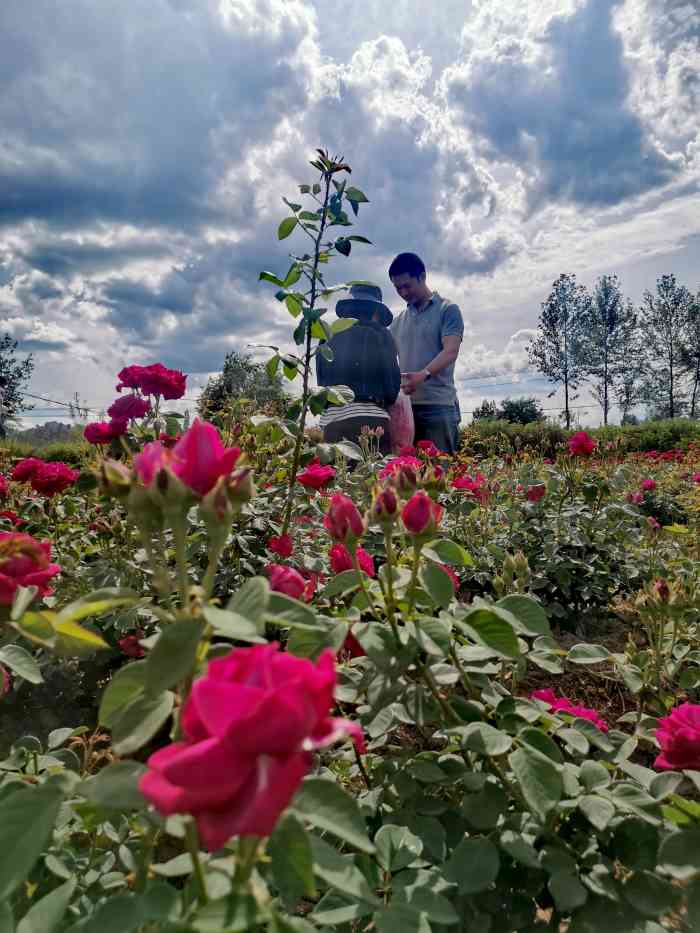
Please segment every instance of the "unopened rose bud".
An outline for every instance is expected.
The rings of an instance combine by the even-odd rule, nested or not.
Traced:
[[[509,554],[504,560],[503,565],[502,575],[507,585],[510,585],[514,580],[516,573],[516,565],[513,556]]]
[[[443,511],[441,507],[432,501],[424,491],[420,490],[413,495],[403,508],[401,515],[405,530],[413,537],[425,536],[433,533],[438,525]]]
[[[668,603],[670,599],[670,588],[667,579],[657,579],[654,584],[654,591],[659,601],[663,603]]]
[[[131,489],[126,500],[126,505],[129,517],[141,530],[148,533],[163,528],[164,518],[161,508],[155,504],[148,490],[141,486],[134,484]]]
[[[400,467],[394,477],[398,491],[404,496],[409,495],[417,488],[418,478],[416,471],[412,466],[405,464]]]
[[[377,522],[383,526],[389,526],[393,524],[398,516],[398,509],[399,505],[398,498],[394,489],[390,486],[386,486],[375,493],[371,508],[371,514],[372,520]]]
[[[496,596],[500,598],[505,594],[506,589],[506,585],[503,577],[497,575],[492,578],[492,582]]]
[[[226,477],[220,477],[214,486],[202,499],[199,505],[199,512],[210,534],[218,535],[223,528],[227,531],[233,520],[236,510],[230,499],[226,486]]]
[[[332,538],[351,548],[355,543],[365,532],[365,524],[362,516],[352,500],[347,496],[341,493],[336,493],[331,497],[330,506],[324,518],[324,526]]]
[[[526,557],[522,551],[518,551],[515,555],[514,559],[515,573],[519,580],[529,579],[530,575],[530,569],[528,561]]]
[[[239,506],[246,502],[248,502],[254,498],[256,491],[253,479],[252,468],[244,466],[234,470],[229,479],[226,487],[229,498],[233,504]]]
[[[114,460],[104,460],[100,467],[100,488],[103,494],[120,499],[124,499],[128,496],[133,477],[131,470],[126,465]]]

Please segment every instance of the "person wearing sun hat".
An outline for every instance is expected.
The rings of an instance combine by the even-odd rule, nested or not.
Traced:
[[[378,440],[381,453],[389,453],[391,449],[388,408],[397,400],[401,379],[396,345],[388,329],[393,319],[392,313],[383,302],[381,288],[368,284],[356,284],[351,287],[350,298],[337,301],[336,312],[337,318],[354,318],[356,322],[351,328],[335,335],[328,343],[333,358],[329,361],[320,353],[316,354],[318,386],[345,385],[352,389],[355,397],[353,402],[340,406],[331,406],[321,415],[320,425],[324,433],[324,440],[329,443],[346,440],[358,443],[363,427],[384,429]]]

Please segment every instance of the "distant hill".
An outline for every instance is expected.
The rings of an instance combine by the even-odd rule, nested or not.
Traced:
[[[8,431],[9,438],[39,447],[54,443],[81,439],[83,426],[74,424],[68,424],[61,422],[51,421],[28,429],[16,431]]]

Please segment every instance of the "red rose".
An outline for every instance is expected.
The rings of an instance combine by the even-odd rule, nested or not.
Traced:
[[[417,457],[409,455],[403,455],[389,461],[382,470],[379,475],[380,479],[387,479],[399,473],[406,467],[411,468],[414,473],[422,468],[423,464]]]
[[[278,537],[273,536],[268,540],[267,547],[268,550],[282,557],[287,558],[291,556],[294,549],[293,540],[289,534],[285,534]]]
[[[107,413],[112,419],[119,420],[130,420],[143,417],[151,410],[151,404],[148,400],[133,394],[131,394],[120,398],[113,402],[111,406],[107,409]]]
[[[47,497],[52,496],[63,491],[76,482],[80,475],[79,470],[74,470],[65,463],[58,461],[43,463],[36,470],[31,477],[30,484],[36,492]]]
[[[179,371],[166,368],[160,362],[149,366],[132,365],[121,370],[118,375],[119,383],[116,388],[119,393],[123,388],[140,389],[145,395],[161,396],[168,401],[181,398],[186,390],[186,375]]]
[[[412,445],[403,445],[398,452],[400,457],[404,457],[408,456],[415,457],[416,452],[416,448]]]
[[[350,735],[361,752],[365,749],[361,729],[356,723],[331,717],[336,679],[334,655],[330,649],[323,651],[316,663],[281,651],[276,643],[234,650],[226,657],[209,662],[207,674],[196,680],[183,710],[183,739],[156,752],[148,759],[148,771],[141,779],[139,789],[161,814],[188,813],[196,819],[200,839],[209,850],[219,850],[233,835],[269,836],[313,763],[313,751]]]
[[[327,465],[323,466],[316,460],[309,464],[304,471],[297,474],[297,481],[307,488],[319,490],[330,484],[337,474],[333,467]]]
[[[329,508],[324,517],[324,526],[333,539],[347,545],[364,534],[365,526],[362,516],[352,500],[347,496],[341,493],[332,495]]]
[[[358,640],[352,631],[350,627],[340,650],[340,655],[348,659],[366,656],[366,653]]]
[[[437,528],[443,511],[441,507],[434,503],[424,491],[420,490],[414,494],[410,500],[404,505],[401,515],[405,529],[411,536],[417,536],[432,532]]]
[[[0,498],[6,498],[9,494],[9,487],[6,478],[0,474]]]
[[[39,541],[27,534],[16,532],[0,532],[0,605],[11,605],[18,586],[26,587],[35,586],[38,588],[37,596],[49,596],[53,591],[48,584],[50,579],[60,572],[60,565],[50,563],[51,551],[50,541]]]
[[[145,650],[139,642],[139,641],[143,634],[131,634],[124,637],[117,642],[119,646],[126,656],[137,659],[145,657]]]
[[[22,525],[26,524],[26,521],[18,516],[17,513],[11,510],[4,510],[0,512],[0,517],[5,519],[9,521],[13,526],[18,527]]]
[[[141,453],[134,458],[134,466],[140,481],[148,487],[152,484],[160,470],[168,469],[196,494],[203,496],[213,488],[220,476],[230,476],[234,466],[240,455],[240,449],[236,447],[230,448],[224,447],[217,430],[213,425],[196,419],[192,425],[172,449],[168,449],[159,440],[146,444]]]
[[[608,725],[602,718],[598,712],[590,708],[574,705],[568,697],[557,697],[551,689],[535,690],[531,695],[530,699],[537,699],[547,703],[554,712],[563,712],[577,718],[581,718],[591,721],[601,732],[608,732]]]
[[[692,474],[692,479],[693,483],[700,484],[700,472]]]
[[[31,457],[22,460],[16,464],[11,473],[11,479],[20,482],[26,482],[30,480],[39,467],[43,465],[44,461],[40,459]]]
[[[452,487],[456,489],[468,492],[483,505],[488,501],[491,493],[488,486],[488,480],[480,473],[473,478],[469,475],[459,476],[453,480]]]
[[[269,564],[266,568],[270,583],[270,587],[272,591],[281,593],[297,600],[301,599],[305,591],[306,583],[304,579],[298,571],[290,567],[276,564]]]
[[[643,480],[641,484],[641,489],[646,492],[651,492],[655,490],[657,485],[656,481],[650,478]]]
[[[575,456],[589,456],[597,446],[596,442],[586,431],[580,431],[573,434],[569,439],[569,449],[571,454]]]
[[[441,455],[441,451],[437,447],[432,440],[422,440],[417,443],[417,448],[429,458],[438,457]]]
[[[87,425],[83,433],[84,438],[90,443],[96,445],[101,445],[110,443],[113,439],[126,433],[128,425],[128,421],[121,419],[115,419],[109,422],[94,422]]]
[[[526,493],[526,497],[528,501],[535,503],[539,502],[546,494],[546,486],[543,484],[534,484],[536,485],[529,486]]]
[[[352,557],[345,545],[341,543],[337,543],[330,548],[330,562],[333,573],[337,574],[354,569]],[[373,578],[375,575],[374,561],[371,555],[361,547],[356,548],[357,559],[361,570],[368,576]]]
[[[660,720],[655,736],[661,748],[661,752],[654,761],[654,768],[669,770],[700,770],[700,705],[686,702],[673,709],[669,715]]]
[[[670,602],[670,588],[667,579],[657,579],[654,584],[654,590],[659,600],[664,603]]]

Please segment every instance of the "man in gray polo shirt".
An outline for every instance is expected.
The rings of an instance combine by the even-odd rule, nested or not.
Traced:
[[[430,440],[442,451],[453,453],[458,450],[460,413],[454,381],[454,366],[459,353],[464,328],[460,308],[427,287],[425,265],[417,255],[403,252],[395,258],[389,269],[389,276],[397,292],[407,302],[407,307],[393,322],[390,329],[397,345],[404,393],[411,397],[415,426],[415,441]]]

